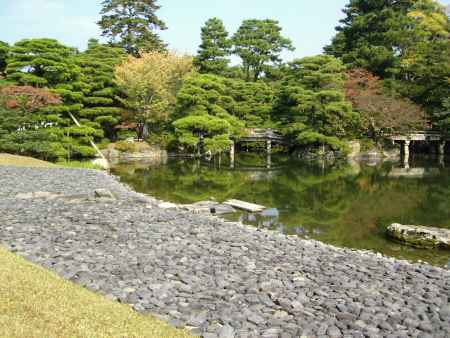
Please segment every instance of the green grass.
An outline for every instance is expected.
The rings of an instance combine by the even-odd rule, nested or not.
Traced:
[[[62,337],[75,338],[126,338],[130,337],[143,338],[184,338],[193,337],[185,331],[174,329],[167,324],[151,316],[140,315],[128,306],[114,302],[59,277],[54,273],[32,264],[0,247],[0,337],[17,338],[58,338]],[[5,154],[0,154],[0,165],[34,167],[59,168],[55,164],[27,157]],[[71,162],[68,166],[77,167],[88,167],[80,162]]]
[[[172,328],[167,324],[155,318],[138,314],[128,306],[111,301],[72,283],[62,279],[55,274],[32,264],[0,247],[0,337],[17,338],[25,337],[30,338],[84,337],[88,338],[107,337],[122,337],[185,338],[192,337],[185,331]]]
[[[102,170],[103,168],[100,166],[92,163],[88,161],[65,161],[63,162],[58,162],[55,164],[62,167],[73,168],[92,169]]]
[[[37,167],[50,167],[54,168],[58,167],[55,164],[48,162],[28,157],[21,156],[2,153],[0,153],[0,165],[7,166],[14,166]]]
[[[0,153],[0,165],[7,166],[37,167],[44,167],[53,168],[62,167],[73,168],[92,169],[96,169],[100,170],[104,169],[100,166],[87,161],[64,161],[53,163],[32,158],[23,156]]]

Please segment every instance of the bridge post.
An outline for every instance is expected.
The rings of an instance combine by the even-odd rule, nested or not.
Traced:
[[[438,154],[440,155],[444,155],[445,151],[446,141],[444,140],[445,141],[440,141],[438,145]]]
[[[269,140],[268,138],[267,143],[267,154],[271,154],[272,143],[270,138]]]
[[[405,140],[402,146],[403,154],[403,162],[405,166],[405,167],[409,167],[409,161],[410,151],[410,147],[411,141],[409,140]]]
[[[234,168],[235,158],[235,143],[233,140],[232,143],[230,147],[230,168]]]

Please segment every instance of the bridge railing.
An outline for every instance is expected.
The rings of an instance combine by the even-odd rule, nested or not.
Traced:
[[[245,132],[244,137],[267,139],[268,138],[280,139],[284,138],[282,134],[272,129],[251,128],[247,128]]]

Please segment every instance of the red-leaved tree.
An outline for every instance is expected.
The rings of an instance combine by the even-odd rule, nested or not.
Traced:
[[[354,110],[359,112],[361,116],[361,123],[364,134],[378,141],[386,135],[391,133],[422,129],[426,127],[427,123],[426,113],[421,107],[410,100],[388,92],[383,86],[382,82],[379,78],[363,68],[357,68],[347,72],[344,86],[347,99],[352,103]]]
[[[0,104],[9,109],[20,109],[24,111],[34,111],[47,106],[60,104],[61,100],[60,96],[45,89],[32,87],[33,86],[17,86],[11,85],[11,86],[0,87]]]

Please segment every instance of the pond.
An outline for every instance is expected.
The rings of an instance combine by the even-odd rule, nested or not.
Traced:
[[[450,228],[450,170],[437,161],[418,157],[411,159],[410,169],[403,168],[399,163],[386,162],[375,166],[362,163],[344,163],[330,166],[305,162],[284,156],[272,156],[270,164],[264,157],[249,153],[238,154],[233,167],[225,158],[220,162],[192,159],[170,158],[165,164],[121,164],[113,168],[112,172],[137,191],[151,195],[163,200],[178,203],[192,203],[213,198],[220,202],[233,198],[263,205],[269,208],[259,215],[240,213],[227,216],[229,220],[240,220],[245,223],[317,240],[338,246],[359,249],[368,249],[388,255],[415,261],[420,260],[441,266],[450,265],[450,251],[417,249],[390,240],[385,235],[386,227],[393,223],[433,226]]]

